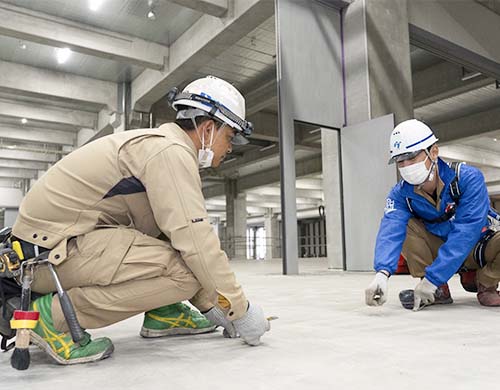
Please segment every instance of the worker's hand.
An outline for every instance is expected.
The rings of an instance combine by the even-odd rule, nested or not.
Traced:
[[[215,325],[222,327],[224,329],[223,332],[224,337],[229,338],[234,338],[238,337],[237,333],[234,326],[230,321],[226,319],[226,317],[224,313],[219,307],[215,306],[207,312],[203,313],[205,317]]]
[[[372,282],[365,291],[365,300],[367,305],[372,306],[378,306],[382,305],[387,301],[388,281],[388,276],[383,272],[377,272]]]
[[[434,304],[435,298],[435,294],[437,287],[425,278],[423,278],[416,287],[414,291],[414,303],[413,310],[417,311],[428,305]]]
[[[261,307],[249,304],[247,312],[243,317],[232,322],[237,332],[246,343],[250,345],[255,346],[260,344],[260,337],[266,332],[270,330],[270,322],[265,316]]]

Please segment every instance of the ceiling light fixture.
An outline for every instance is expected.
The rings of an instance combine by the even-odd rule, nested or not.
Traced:
[[[157,0],[148,0],[149,11],[148,12],[146,16],[150,21],[155,21],[156,19],[156,14],[154,10],[155,7],[157,3]]]
[[[90,10],[95,12],[99,10],[101,8],[103,1],[104,0],[89,0],[88,2]]]
[[[499,140],[497,138],[493,138],[493,141],[496,142]]]
[[[59,64],[64,64],[70,57],[72,53],[72,51],[68,48],[56,48],[56,57]]]
[[[19,42],[19,47],[23,50],[25,50],[27,47],[26,43],[22,41]]]
[[[155,21],[156,19],[156,15],[154,11],[153,10],[149,10],[149,12],[147,14],[147,18],[152,21]]]
[[[29,121],[25,118],[23,118],[22,117],[21,122],[23,125],[27,123]]]

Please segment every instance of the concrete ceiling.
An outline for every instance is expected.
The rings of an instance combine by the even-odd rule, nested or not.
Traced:
[[[164,45],[169,45],[175,41],[191,26],[203,16],[202,12],[187,8],[166,0],[153,1],[157,20],[151,21],[146,16],[150,8],[147,0],[38,0],[4,0],[2,3],[11,5],[38,12],[90,26],[137,37]],[[94,12],[91,8],[92,3],[99,6]]]

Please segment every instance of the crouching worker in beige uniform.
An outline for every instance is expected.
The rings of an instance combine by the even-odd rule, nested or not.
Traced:
[[[177,122],[154,129],[128,131],[103,137],[76,150],[53,166],[33,187],[22,202],[13,233],[26,249],[50,250],[49,261],[55,265],[63,285],[72,301],[81,326],[86,329],[101,328],[138,314],[146,312],[141,334],[145,337],[208,332],[219,326],[224,327],[226,336],[242,338],[247,344],[258,345],[262,335],[269,330],[269,323],[259,306],[249,303],[230,268],[226,254],[221,250],[219,240],[209,223],[203,197],[199,167],[218,167],[226,154],[231,152],[231,144],[243,144],[253,128],[245,119],[244,97],[232,86],[223,80],[210,76],[191,82],[181,94],[174,90],[168,96],[177,114]],[[40,312],[40,322],[32,332],[32,340],[63,365],[99,360],[108,356],[113,352],[112,341],[106,338],[96,339],[84,346],[73,344],[48,267],[39,266],[32,288],[35,292],[46,294],[32,303],[32,308]],[[179,302],[189,300],[205,317]]]

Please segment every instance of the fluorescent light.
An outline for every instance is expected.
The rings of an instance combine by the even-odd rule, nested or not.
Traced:
[[[25,124],[29,121],[25,118],[22,118],[21,121],[22,124]]]
[[[102,5],[103,4],[103,0],[89,0],[88,2],[90,10],[95,12],[95,11],[99,10],[99,9]]]
[[[72,53],[72,51],[68,48],[56,48],[56,57],[59,64],[64,64],[70,57]]]

